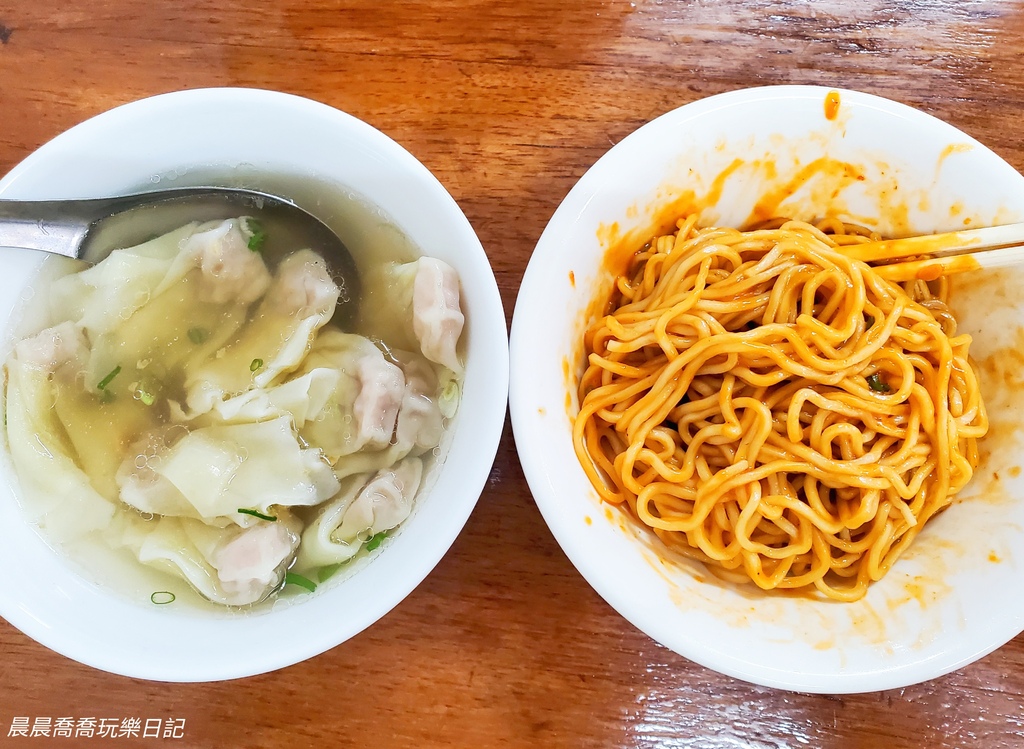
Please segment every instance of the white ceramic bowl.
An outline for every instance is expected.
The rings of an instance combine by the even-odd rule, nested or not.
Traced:
[[[598,501],[573,452],[570,423],[578,408],[575,383],[583,364],[580,338],[592,300],[609,292],[611,280],[600,264],[609,243],[631,235],[641,243],[660,209],[670,202],[704,206],[705,223],[740,226],[757,214],[791,215],[806,219],[833,213],[891,235],[947,230],[1024,219],[1024,177],[972,138],[926,114],[877,97],[841,90],[837,116],[826,118],[826,88],[786,86],[736,91],[686,105],[645,125],[611,149],[580,180],[556,211],[537,245],[518,295],[511,336],[511,412],[517,446],[533,495],[555,537],[588,582],[629,621],[665,646],[712,669],[760,684],[802,691],[844,693],[894,688],[936,677],[981,657],[1024,630],[1024,501],[1020,466],[1024,455],[1024,376],[1020,372],[1024,347],[1024,275],[1021,270],[968,274],[955,281],[953,301],[964,330],[971,333],[993,425],[974,481],[951,508],[932,521],[891,571],[860,603],[840,604],[761,593],[757,588],[720,583],[699,564],[668,562],[652,540]]]
[[[380,218],[383,214],[425,253],[445,260],[460,273],[467,324],[464,334],[467,366],[460,408],[449,431],[447,450],[418,497],[415,512],[361,570],[294,605],[277,606],[263,614],[212,616],[183,607],[138,605],[82,578],[26,523],[11,486],[9,461],[0,476],[0,567],[9,571],[0,590],[0,616],[49,648],[97,668],[136,677],[173,681],[200,681],[233,678],[273,670],[319,654],[363,630],[394,607],[428,574],[459,535],[483,488],[500,439],[506,406],[508,359],[505,319],[497,286],[485,253],[467,219],[439,182],[408,152],[371,126],[325,105],[281,93],[242,89],[210,89],[178,92],[131,103],[84,122],[40,148],[0,181],[0,197],[27,199],[93,197],[164,185],[216,181],[282,190],[326,220],[356,192],[381,211],[376,221],[347,227],[350,247],[390,231]],[[38,253],[0,249],[0,329],[7,329],[16,300],[43,259]]]

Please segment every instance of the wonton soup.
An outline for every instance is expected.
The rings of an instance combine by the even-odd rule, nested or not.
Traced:
[[[100,263],[56,278],[45,290],[46,322],[16,342],[6,362],[6,432],[25,507],[47,541],[80,563],[95,580],[123,574],[135,581],[126,589],[162,605],[190,589],[216,605],[245,606],[269,599],[287,586],[311,591],[364,549],[372,550],[410,514],[428,462],[442,441],[445,426],[456,410],[462,366],[457,348],[463,327],[458,278],[451,266],[427,256],[401,262],[389,259],[364,267],[361,314],[349,331],[331,323],[340,291],[321,256],[299,247],[275,264],[263,258],[263,229],[246,217],[186,225],[135,247],[116,250]],[[142,574],[144,569],[161,570],[161,577]]]

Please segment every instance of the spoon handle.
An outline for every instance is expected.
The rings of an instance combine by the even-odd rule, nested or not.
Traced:
[[[250,189],[200,186],[175,188],[112,197],[43,201],[0,199],[0,247],[21,248],[48,252],[92,263],[99,262],[115,249],[133,247],[186,225],[246,216],[258,219],[265,229],[264,259],[276,263],[287,254],[301,248],[311,248],[323,257],[334,280],[344,291],[333,319],[341,326],[352,324],[357,313],[360,283],[358,268],[349,250],[332,228],[288,199]]]
[[[40,250],[77,259],[82,241],[94,220],[110,210],[110,205],[113,201],[102,199],[41,201],[0,200],[0,247],[7,247]]]

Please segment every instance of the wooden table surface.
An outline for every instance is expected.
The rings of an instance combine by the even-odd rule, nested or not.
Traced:
[[[4,173],[44,142],[91,115],[146,95],[199,86],[256,86],[306,95],[347,111],[390,135],[426,164],[460,203],[488,252],[510,318],[520,279],[546,221],[571,186],[607,149],[643,123],[675,107],[708,95],[751,85],[805,83],[853,88],[894,98],[941,117],[987,144],[1016,168],[1024,167],[1024,5],[1020,0],[779,0],[636,0],[632,2],[437,0],[278,0],[259,4],[233,0],[0,0],[0,173]],[[901,690],[841,697],[795,694],[752,686],[706,670],[661,647],[633,628],[591,590],[554,542],[532,500],[507,427],[488,484],[467,526],[445,559],[407,599],[370,629],[317,658],[274,673],[221,684],[152,684],[102,673],[52,653],[0,620],[0,746],[428,747],[1024,747],[1024,637],[950,676]],[[169,737],[52,739],[9,737],[14,721],[66,716],[140,720]]]

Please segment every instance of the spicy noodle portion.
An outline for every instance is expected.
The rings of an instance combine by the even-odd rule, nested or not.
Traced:
[[[845,258],[840,246],[871,238],[834,220],[817,225],[782,220],[753,231],[697,227],[696,215],[679,221],[676,234],[656,237],[634,256],[626,273],[618,278],[605,314],[585,334],[586,368],[579,385],[580,411],[574,423],[574,450],[602,499],[625,508],[672,549],[700,560],[728,578],[752,582],[764,589],[802,589],[847,602],[864,597],[868,584],[881,578],[922,528],[969,481],[978,462],[977,441],[989,428],[976,373],[967,357],[971,336],[956,333],[956,322],[947,305],[946,279],[894,285],[866,264]]]

